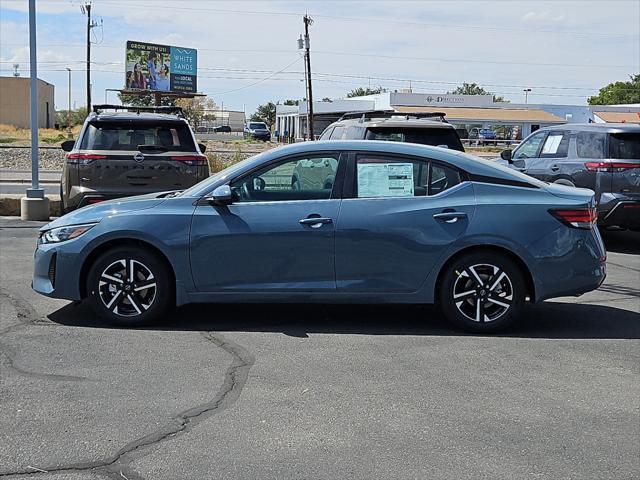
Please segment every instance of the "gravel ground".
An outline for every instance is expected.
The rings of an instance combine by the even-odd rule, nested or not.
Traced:
[[[240,160],[277,146],[276,144],[266,143],[242,145],[238,151],[237,145],[230,144],[226,144],[222,142],[206,142],[207,152],[210,153],[209,157],[216,156],[218,161],[225,167]],[[29,148],[10,148],[0,148],[0,170],[5,169],[30,170],[31,164],[31,153]],[[64,152],[58,148],[40,148],[40,164],[41,170],[61,170],[63,165],[64,157]],[[218,151],[226,150],[222,153]]]

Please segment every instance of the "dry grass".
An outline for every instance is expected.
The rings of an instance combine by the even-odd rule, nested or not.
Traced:
[[[31,138],[31,130],[29,129],[18,128],[14,126],[5,124],[0,124],[0,143],[6,144],[9,143],[23,144],[29,142]],[[66,130],[46,129],[39,129],[38,132],[40,141],[47,144],[58,144],[67,139]],[[82,126],[79,125],[72,128],[72,133],[76,138],[79,133]]]

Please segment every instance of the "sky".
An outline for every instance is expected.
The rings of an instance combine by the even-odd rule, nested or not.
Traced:
[[[296,42],[303,29],[303,14],[308,14],[314,21],[310,28],[314,99],[344,97],[349,90],[362,86],[381,86],[391,90],[411,87],[414,92],[445,93],[464,82],[481,84],[485,89],[515,103],[524,103],[523,88],[531,88],[529,103],[586,105],[586,99],[610,82],[628,80],[629,75],[640,73],[640,0],[539,0],[535,1],[425,0],[418,1],[332,0],[314,1],[120,0],[92,0],[92,16],[100,25],[92,30],[92,91],[94,102],[117,103],[116,93],[104,90],[124,87],[125,41],[133,40],[198,49],[198,90],[210,96],[218,106],[250,113],[260,104],[304,97],[304,64]],[[56,86],[56,109],[67,109],[67,67],[72,69],[72,102],[77,107],[85,105],[86,17],[81,13],[82,0],[37,0],[38,77]],[[28,0],[0,0],[0,75],[11,76],[16,62],[21,76],[29,76]]]

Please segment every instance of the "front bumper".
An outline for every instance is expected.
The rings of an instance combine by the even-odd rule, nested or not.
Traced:
[[[69,245],[62,244],[39,244],[34,254],[34,272],[32,282],[33,290],[48,297],[72,300],[81,300],[79,284],[81,262],[75,252],[68,251]]]

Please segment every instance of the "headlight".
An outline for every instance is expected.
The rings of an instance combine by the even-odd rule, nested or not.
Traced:
[[[88,224],[71,226],[60,227],[45,231],[40,235],[39,242],[43,244],[57,243],[73,239],[81,236],[96,225],[96,223],[92,224]]]

